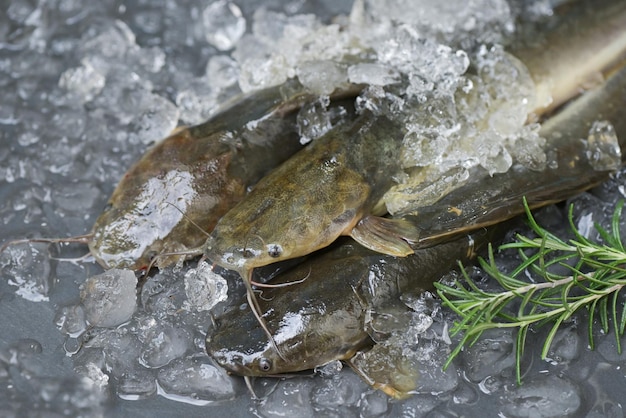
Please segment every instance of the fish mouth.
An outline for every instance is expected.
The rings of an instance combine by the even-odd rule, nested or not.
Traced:
[[[221,367],[229,373],[241,376],[258,376],[258,374],[254,373],[252,369],[246,366],[245,358],[242,354],[233,352],[229,350],[222,350],[224,349],[212,352],[208,352],[209,356]]]

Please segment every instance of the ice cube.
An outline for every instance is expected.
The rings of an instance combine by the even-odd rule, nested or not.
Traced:
[[[537,374],[535,378],[526,379],[523,385],[514,385],[509,388],[512,392],[502,400],[502,415],[513,417],[527,417],[531,416],[552,417],[575,416],[579,415],[583,406],[582,394],[579,385],[563,377],[558,377],[554,375],[545,375]]]
[[[205,33],[207,41],[221,51],[232,49],[245,32],[246,26],[246,22],[238,6],[231,2],[223,0],[218,0],[205,8],[202,14]]]
[[[239,80],[239,86],[243,92],[248,92],[254,90],[270,87],[284,83],[287,79],[295,76],[295,69],[289,66],[285,57],[280,54],[276,53],[265,59],[250,59],[245,61],[241,66],[241,70]]]
[[[93,326],[102,327],[115,327],[129,320],[136,308],[136,292],[137,280],[133,272],[129,270],[117,269],[111,269],[102,274],[90,277],[80,287],[81,301],[83,305],[87,321]]]
[[[130,371],[119,372],[115,374],[117,382],[115,386],[117,395],[122,399],[129,400],[136,400],[148,398],[157,392],[156,373],[152,370],[141,369],[137,368]]]
[[[101,60],[99,62],[108,67],[110,63],[118,61],[116,59],[122,58],[128,51],[137,48],[135,35],[125,22],[118,20],[103,20],[86,31],[80,46],[81,55],[86,56],[98,57],[108,61],[108,64]]]
[[[213,271],[212,266],[206,262],[202,260],[195,269],[188,270],[184,277],[185,291],[188,300],[183,304],[183,308],[192,311],[207,311],[213,308],[217,304],[227,299],[228,293],[228,288],[226,280],[221,276]]]
[[[60,308],[57,313],[54,321],[58,329],[63,333],[73,338],[77,337],[85,331],[87,326],[84,311],[82,305],[72,305]]]
[[[140,337],[144,345],[139,360],[142,365],[149,368],[159,368],[182,356],[191,348],[193,343],[192,338],[188,331],[183,327],[161,320],[157,323],[154,323],[152,327],[145,329]]]
[[[383,64],[375,63],[360,63],[349,66],[348,70],[348,77],[350,82],[357,84],[365,84],[385,86],[385,85],[398,83],[400,80],[400,73],[392,67]]]
[[[154,143],[170,135],[177,125],[179,117],[179,111],[177,107],[167,99],[155,94],[150,94],[143,99],[143,103],[146,103],[145,111],[139,112],[135,120],[131,125],[133,134],[141,143],[148,144]]]
[[[316,101],[305,104],[299,112],[297,118],[298,130],[300,137],[300,143],[305,144],[313,140],[318,138],[330,130],[332,126],[331,121],[331,117],[327,109],[330,102],[329,96],[320,96]]]
[[[515,362],[515,351],[514,338],[510,329],[495,329],[484,332],[476,343],[465,349],[462,353],[462,357],[467,376],[471,380],[475,382],[479,382],[489,376],[497,375],[501,374],[504,370],[513,366]]]
[[[59,82],[59,87],[63,88],[74,94],[82,102],[88,102],[101,92],[105,85],[106,79],[104,75],[99,72],[88,62],[84,61],[81,66],[69,69],[62,73]]]
[[[159,370],[158,375],[159,393],[168,398],[199,405],[231,399],[240,391],[240,387],[235,378],[231,377],[223,370],[213,365],[207,356],[196,356],[194,357],[185,357],[174,361]]]
[[[259,404],[257,412],[260,416],[271,417],[289,416],[292,417],[312,417],[316,415],[310,401],[312,387],[314,383],[311,379],[292,379],[280,382],[276,389],[265,398],[265,402]]]
[[[360,408],[360,412],[359,416],[365,418],[371,418],[384,416],[387,412],[389,408],[389,398],[380,391],[376,391],[374,392],[366,393],[361,397]]]
[[[225,55],[216,55],[209,60],[206,70],[206,79],[217,89],[224,89],[236,84],[239,76],[239,69],[236,61]]]
[[[348,81],[347,73],[344,66],[336,62],[329,60],[316,60],[314,61],[306,61],[299,65],[297,69],[297,75],[300,82],[312,92],[321,95],[330,95],[335,89]]]
[[[595,121],[589,130],[589,134],[587,140],[587,156],[594,169],[599,171],[616,170],[620,168],[622,163],[621,154],[621,150],[617,136],[611,123],[607,121]]]
[[[48,294],[50,289],[50,280],[51,268],[47,244],[26,243],[9,246],[0,256],[0,265],[2,276],[7,278],[8,284],[17,287],[16,294],[23,298],[34,302],[47,301],[49,300]]]
[[[192,87],[183,89],[178,92],[175,99],[176,104],[180,110],[180,118],[184,123],[195,124],[205,121],[212,111],[218,106],[214,96],[213,92],[205,88],[200,90],[196,89]]]

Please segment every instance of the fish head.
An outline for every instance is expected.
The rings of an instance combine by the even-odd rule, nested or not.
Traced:
[[[368,334],[362,331],[362,308],[358,303],[340,300],[317,304],[313,306],[298,299],[297,290],[287,290],[283,287],[279,293],[270,291],[266,294],[276,297],[267,305],[261,300],[264,317],[272,334],[275,344],[271,343],[253,313],[245,306],[228,312],[216,321],[215,325],[207,332],[206,345],[207,353],[222,367],[231,373],[244,376],[272,376],[309,370],[336,360],[344,360],[352,357],[356,351],[371,343]],[[334,298],[324,292],[327,297],[323,300]],[[281,306],[273,305],[279,302]]]
[[[230,373],[242,376],[271,376],[303,370],[301,361],[302,357],[299,353],[291,349],[284,340],[279,343],[279,348],[284,355],[279,355],[275,348],[268,340],[267,336],[248,309],[242,309],[229,312],[221,318],[217,319],[213,329],[208,329],[206,341],[206,351],[214,360],[219,365]]]
[[[205,242],[203,250],[205,257],[221,267],[231,270],[237,271],[241,273],[249,271],[254,268],[266,265],[286,259],[292,258],[289,246],[285,246],[281,243],[273,242],[266,244],[262,238],[253,234],[242,240],[237,239],[231,234],[224,234],[216,228],[211,235]]]
[[[364,199],[365,192],[363,188],[355,187],[341,195],[350,195],[346,202],[336,198],[322,199],[313,192],[309,193],[289,191],[292,185],[279,185],[269,188],[259,185],[241,202],[220,219],[206,243],[204,254],[210,260],[224,268],[241,272],[274,263],[306,255],[329,245],[353,226],[359,216],[357,208]]]

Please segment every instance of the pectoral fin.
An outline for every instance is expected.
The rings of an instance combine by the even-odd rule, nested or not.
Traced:
[[[417,390],[418,382],[418,377],[417,364],[402,358],[399,352],[392,350],[388,353],[389,347],[381,347],[384,349],[379,353],[374,353],[377,349],[382,348],[377,345],[369,352],[365,353],[359,352],[351,359],[346,362],[366,383],[379,390],[396,399],[404,399],[408,397]]]
[[[384,218],[370,215],[363,218],[358,223],[350,232],[350,236],[362,245],[375,251],[386,254],[403,257],[415,253],[409,243],[418,241],[420,233],[419,228],[408,220]]]

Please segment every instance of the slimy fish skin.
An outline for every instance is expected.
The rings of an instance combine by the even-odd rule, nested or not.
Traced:
[[[317,98],[293,79],[284,84],[249,94],[238,99],[204,123],[196,126],[181,128],[153,147],[127,172],[114,191],[106,208],[95,223],[89,243],[90,252],[104,268],[127,268],[137,270],[149,265],[153,257],[163,253],[182,252],[199,247],[220,218],[233,206],[243,198],[249,188],[271,169],[285,160],[301,148],[296,121],[298,111],[302,105]],[[331,98],[352,97],[358,90],[354,85],[339,90]],[[161,268],[179,259],[180,255],[158,257],[156,264]],[[351,107],[351,101],[347,99],[343,103]]]

